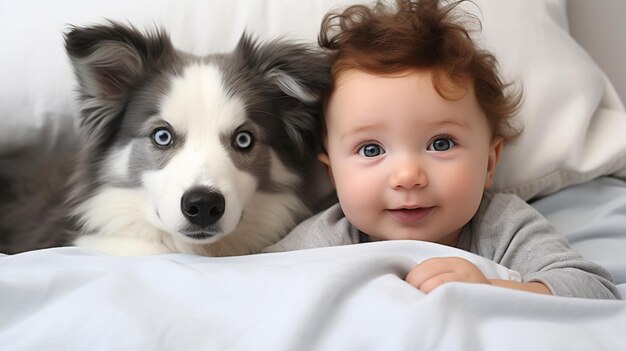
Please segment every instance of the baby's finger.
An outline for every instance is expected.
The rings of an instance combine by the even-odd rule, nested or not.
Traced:
[[[434,290],[436,288],[446,283],[453,282],[458,280],[454,273],[443,273],[445,274],[436,275],[425,281],[418,287],[419,290],[427,294]]]
[[[436,276],[449,272],[451,267],[448,265],[445,259],[437,257],[438,258],[431,258],[423,261],[414,267],[409,273],[405,279],[408,283],[417,288],[418,288],[426,281]]]

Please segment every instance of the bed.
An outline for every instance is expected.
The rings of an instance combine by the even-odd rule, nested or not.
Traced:
[[[428,257],[458,255],[472,261],[490,278],[509,278],[514,272],[472,254],[436,244],[405,241],[395,241],[267,254],[220,258],[175,254],[135,257],[114,257],[75,247],[52,248],[13,255],[0,254],[0,344],[3,350],[360,350],[626,350],[626,302],[544,296],[477,284],[450,283],[425,296],[402,280],[412,265]],[[504,150],[494,186],[503,191],[516,193],[531,203],[560,229],[577,251],[611,271],[621,295],[626,297],[626,112],[622,103],[626,98],[626,77],[621,66],[626,54],[622,44],[626,28],[618,14],[626,13],[626,5],[619,1],[590,2],[570,0],[478,0],[464,5],[484,22],[476,40],[497,55],[505,78],[523,83],[525,99],[520,115],[525,127],[523,138]],[[0,157],[27,146],[53,153],[72,140],[77,128],[73,78],[61,41],[69,24],[82,25],[102,22],[105,18],[125,21],[146,29],[158,24],[167,29],[177,48],[199,54],[231,50],[244,28],[265,40],[281,35],[313,42],[324,12],[356,1],[327,0],[287,1],[274,0],[234,1],[113,1],[85,4],[77,0],[16,2],[0,0],[0,42],[4,46],[0,60]]]

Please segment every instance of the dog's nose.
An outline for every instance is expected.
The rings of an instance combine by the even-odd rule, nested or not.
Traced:
[[[221,193],[208,188],[201,187],[192,189],[184,193],[181,199],[181,209],[184,216],[192,223],[204,228],[217,222],[222,216],[225,209],[225,201],[224,197]]]

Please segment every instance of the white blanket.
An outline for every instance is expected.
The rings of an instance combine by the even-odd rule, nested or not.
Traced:
[[[544,296],[484,285],[453,283],[445,285],[426,295],[404,282],[403,277],[414,264],[427,257],[457,255],[471,260],[490,278],[512,278],[509,270],[477,256],[449,247],[429,243],[394,241],[271,254],[226,258],[212,258],[177,254],[129,258],[110,257],[77,248],[60,248],[0,257],[0,344],[4,350],[227,350],[460,350],[553,350],[555,345],[564,350],[626,349],[626,302],[590,300]]]

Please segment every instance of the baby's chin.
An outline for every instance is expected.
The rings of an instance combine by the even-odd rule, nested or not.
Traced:
[[[365,231],[361,230],[372,242],[378,241],[395,240],[409,240],[429,242],[450,246],[456,246],[461,230],[461,229],[456,230],[451,233],[443,235],[413,228],[399,228],[392,230],[393,229],[382,231],[372,231],[373,234],[369,234]]]

